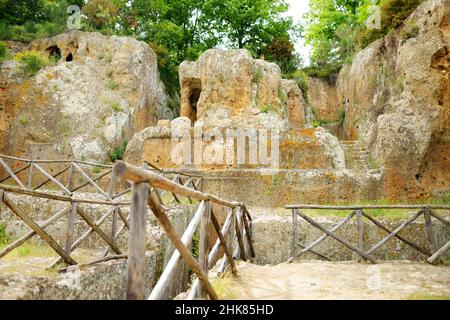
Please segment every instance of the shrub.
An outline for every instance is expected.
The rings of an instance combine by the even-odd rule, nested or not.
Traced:
[[[92,169],[92,173],[97,174],[101,172],[102,170],[102,168],[98,166],[94,166]]]
[[[19,120],[20,123],[22,123],[20,124],[24,126],[28,124],[29,121],[28,120],[26,117],[21,117]]]
[[[419,27],[416,24],[412,23],[407,23],[400,33],[400,37],[401,37],[403,41],[405,41],[409,39],[417,37],[420,31]]]
[[[24,25],[10,25],[3,22],[0,25],[0,40],[9,40],[27,43],[40,38],[50,37],[58,34],[64,31],[66,27],[65,25],[52,22],[36,23],[32,22],[28,22]]]
[[[117,147],[113,148],[109,153],[109,155],[111,162],[115,162],[117,160],[122,160],[127,146],[128,142],[125,140],[122,144]]]
[[[280,86],[278,89],[278,96],[282,104],[285,104],[287,100],[287,98],[288,98],[286,94]]]
[[[118,112],[122,111],[121,105],[117,102],[112,102],[111,104],[111,108],[112,108],[114,112]]]
[[[6,227],[5,225],[0,223],[0,245],[4,245],[8,243],[11,240],[9,235],[8,235],[6,231]]]
[[[117,90],[119,88],[119,84],[116,81],[112,80],[108,80],[108,81],[107,85],[108,89],[113,90]]]
[[[112,25],[114,21],[117,17],[118,12],[118,8],[114,4],[112,1],[106,0],[90,0],[87,4],[83,6],[83,12],[87,17],[88,23],[93,26],[97,28],[102,28],[107,27]]]
[[[6,58],[8,54],[8,49],[5,43],[1,42],[0,43],[0,62],[4,61]]]
[[[268,113],[269,112],[269,108],[266,104],[264,107],[263,105],[260,109],[261,112],[264,113]]]
[[[345,120],[346,114],[346,110],[344,108],[340,108],[342,109],[339,109],[337,117],[337,122],[341,125],[343,125]]]
[[[26,51],[17,53],[15,57],[16,61],[20,63],[22,68],[26,73],[30,75],[34,75],[42,68],[48,65],[49,65],[49,60],[40,53],[34,50],[32,51]]]
[[[288,77],[296,81],[298,85],[302,92],[303,96],[307,101],[308,99],[308,95],[307,97],[308,89],[308,84],[309,78],[307,74],[302,70],[297,70],[297,71]]]

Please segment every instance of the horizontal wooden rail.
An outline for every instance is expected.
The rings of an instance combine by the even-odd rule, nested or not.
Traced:
[[[435,218],[446,226],[450,228],[450,222],[430,209],[446,209],[450,207],[446,205],[399,205],[381,206],[377,205],[353,206],[331,206],[309,205],[293,205],[285,207],[292,210],[293,223],[292,236],[292,254],[288,261],[291,262],[296,258],[302,254],[309,251],[322,256],[322,254],[317,252],[313,252],[312,248],[316,246],[330,236],[365,259],[373,263],[377,262],[372,254],[383,246],[391,239],[396,238],[427,257],[427,262],[432,263],[436,263],[450,248],[450,241],[439,249],[431,219]],[[363,211],[364,208],[371,209],[419,209],[418,212],[414,212],[408,219],[392,230],[376,219]],[[340,222],[330,229],[326,228],[303,213],[299,209],[307,209],[354,210],[348,217]],[[297,216],[299,216],[313,226],[321,231],[325,234],[313,242],[298,253],[296,249],[298,245],[297,232],[298,223]],[[428,248],[424,248],[398,234],[422,215],[425,222],[425,228]],[[365,249],[364,241],[363,218],[365,218],[389,234],[379,241],[369,249]],[[335,232],[354,217],[355,213],[357,218],[358,242],[358,247],[352,244],[335,233]]]
[[[95,200],[79,198],[75,197],[52,194],[40,191],[35,191],[13,187],[6,185],[0,184],[0,188],[7,192],[26,195],[41,198],[51,199],[52,200],[66,202],[75,202],[89,204],[94,204],[114,206],[130,206],[131,202],[124,202],[101,200]]]
[[[170,180],[156,173],[151,172],[121,161],[115,164],[114,170],[118,176],[124,179],[135,183],[146,182],[150,183],[153,187],[168,191],[174,194],[177,194],[201,201],[210,201],[214,203],[233,208],[242,205],[238,202],[228,201],[207,193],[188,188]]]
[[[179,175],[187,177],[202,178],[202,176],[200,175],[192,174],[174,170],[170,170],[162,169],[153,164],[146,161],[143,162],[148,165],[155,170],[161,173],[166,174],[179,174]]]
[[[79,164],[92,166],[104,168],[108,168],[112,169],[113,165],[106,165],[104,164],[91,162],[74,160],[34,160],[16,157],[9,156],[1,154],[0,153],[0,158],[17,161],[24,162],[29,162],[45,164],[55,164],[59,163],[63,164],[68,163],[75,163]]]

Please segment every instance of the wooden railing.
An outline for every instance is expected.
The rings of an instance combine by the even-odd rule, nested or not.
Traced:
[[[252,221],[251,217],[244,204],[238,202],[230,201],[178,184],[156,173],[144,170],[124,162],[120,162],[115,165],[115,170],[118,177],[133,183],[131,223],[128,257],[128,272],[127,299],[144,299],[145,233],[144,219],[147,212],[147,204],[174,245],[176,249],[161,276],[147,299],[153,300],[162,299],[165,289],[170,285],[177,267],[182,259],[195,274],[196,278],[188,294],[188,299],[203,298],[207,295],[213,300],[219,299],[208,278],[208,272],[216,261],[222,247],[224,257],[218,271],[223,272],[228,264],[235,275],[237,271],[234,260],[240,258],[246,260],[255,256],[251,235]],[[159,194],[158,189],[177,195],[200,201],[197,211],[181,237],[176,232],[167,215]],[[218,220],[212,208],[213,204],[227,207],[229,212],[225,222],[221,228]],[[188,248],[198,227],[200,231],[199,252],[198,260],[194,258],[192,252]],[[211,223],[218,237],[213,248],[208,253],[209,227]],[[236,245],[233,240],[237,239]]]
[[[331,260],[329,257],[312,249],[328,238],[331,237],[359,255],[364,259],[372,263],[377,263],[377,260],[373,257],[373,253],[379,249],[391,239],[396,238],[427,257],[427,262],[432,264],[437,262],[450,248],[450,241],[439,249],[432,224],[432,216],[446,226],[450,228],[450,222],[434,211],[439,209],[446,210],[450,209],[449,205],[371,205],[349,206],[332,206],[310,205],[289,205],[284,208],[292,210],[292,218],[293,224],[292,237],[292,253],[289,262],[308,252],[310,252],[326,260]],[[397,209],[419,209],[393,231],[365,211],[370,209],[384,209],[388,210]],[[330,229],[326,228],[301,211],[310,209],[325,210],[353,210],[347,217]],[[428,248],[424,248],[398,234],[399,232],[422,216],[424,217],[427,242],[428,242]],[[298,244],[297,228],[298,230],[298,217],[302,218],[310,224],[325,234],[308,245]],[[388,234],[388,235],[370,248],[367,249],[364,241],[363,218],[367,219]],[[356,246],[335,233],[354,217],[357,219],[358,241]],[[298,252],[299,245],[302,249]]]
[[[86,191],[100,194],[105,200],[114,200],[132,191],[130,186],[122,187],[122,185],[118,185],[117,180],[113,171],[113,165],[102,164],[84,161],[70,160],[33,160],[9,156],[0,154],[0,169],[6,172],[5,176],[0,178],[0,185],[12,185],[24,190],[34,191],[39,190],[53,190],[67,195],[71,195],[76,192]],[[148,162],[143,162],[143,169],[159,172],[167,177],[174,176],[173,180],[186,186],[192,185],[195,188],[201,188],[201,176],[189,174],[177,171],[165,171]],[[18,168],[13,171],[13,166]],[[57,173],[51,173],[54,169]]]
[[[15,215],[32,230],[4,248],[0,253],[0,259],[37,235],[60,256],[51,263],[51,268],[62,261],[69,265],[79,264],[72,256],[73,251],[79,247],[91,234],[96,234],[107,244],[101,255],[92,262],[98,262],[118,258],[126,258],[116,243],[122,233],[130,229],[129,219],[124,212],[123,208],[132,205],[130,201],[124,197],[131,192],[131,187],[123,183],[118,183],[112,166],[88,162],[71,160],[31,160],[20,158],[0,155],[0,167],[6,174],[0,181],[0,203],[4,203]],[[17,194],[67,203],[66,207],[53,214],[46,220],[38,224],[14,202],[10,194]],[[197,189],[201,182],[201,177],[188,175],[180,172],[164,173],[168,176],[174,176],[173,181],[181,186]],[[45,230],[67,216],[67,226],[64,245],[60,244]],[[105,213],[97,220],[92,219],[87,213],[91,209],[90,207],[100,205],[108,207]],[[74,239],[75,229],[75,222],[78,217],[87,224],[88,228],[78,239]],[[109,218],[111,222],[111,229],[106,232],[102,226]],[[174,193],[173,198],[168,197],[166,203],[172,201],[181,202]],[[52,174],[46,165],[52,169],[62,166],[56,173]],[[81,191],[90,191],[88,200]],[[142,170],[149,170],[149,164],[145,162]],[[102,188],[101,183],[107,186],[107,191]],[[153,166],[155,171],[162,172],[157,167]],[[110,252],[114,252],[115,256],[107,256]],[[19,169],[13,170],[13,165]],[[92,176],[96,172],[97,176]]]

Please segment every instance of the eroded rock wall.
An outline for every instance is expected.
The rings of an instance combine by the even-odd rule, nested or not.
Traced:
[[[144,128],[156,124],[158,117],[165,114],[166,99],[165,90],[159,79],[155,54],[148,45],[131,38],[114,36],[110,37],[95,33],[76,31],[70,31],[48,39],[37,40],[28,46],[27,50],[36,50],[47,56],[61,57],[57,64],[43,68],[34,76],[30,77],[23,74],[16,61],[8,61],[1,65],[0,86],[0,131],[1,137],[0,151],[11,155],[35,158],[64,158],[87,159],[102,161],[107,159],[110,150]]]
[[[448,195],[450,191],[450,144],[449,97],[450,81],[449,77],[450,17],[450,0],[428,0],[418,7],[394,33],[376,41],[355,56],[351,65],[344,66],[337,79],[335,87],[331,87],[324,90],[322,86],[312,86],[310,95],[317,106],[326,105],[327,112],[319,111],[321,115],[332,114],[336,111],[336,106],[342,106],[346,112],[342,133],[344,140],[360,140],[368,150],[374,166],[379,167],[382,171],[383,196],[394,199],[413,198]]]
[[[334,121],[337,119],[339,111],[342,107],[341,102],[338,98],[338,94],[336,86],[336,77],[332,77],[329,79],[323,79],[311,77],[308,81],[308,92],[307,90],[308,101],[312,109],[317,117],[323,120]]]
[[[211,49],[202,54],[196,62],[183,62],[180,66],[181,108],[181,116],[190,118],[193,122],[200,121],[207,127],[229,127],[238,126],[285,130],[302,128],[303,118],[305,104],[296,84],[282,81],[280,68],[275,64],[260,60],[253,59],[247,50],[227,50]]]

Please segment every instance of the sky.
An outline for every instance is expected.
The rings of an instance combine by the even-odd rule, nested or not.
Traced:
[[[290,7],[288,13],[288,15],[292,16],[293,18],[296,23],[300,22],[302,17],[309,9],[309,0],[286,0]],[[307,45],[306,47],[303,42],[299,39],[296,44],[296,51],[301,54],[304,58],[304,62],[308,62],[309,61],[309,57],[310,49]]]

